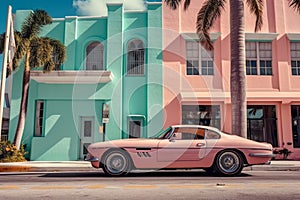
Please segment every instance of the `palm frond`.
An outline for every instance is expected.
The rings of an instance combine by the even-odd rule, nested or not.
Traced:
[[[260,31],[263,24],[263,7],[264,5],[263,0],[248,0],[246,1],[250,9],[250,12],[255,14],[256,17],[255,32]]]
[[[172,9],[175,10],[179,7],[179,5],[181,2],[181,0],[165,0],[165,2],[167,5],[168,6]],[[185,0],[184,3],[184,10],[187,10],[190,4],[191,0]]]
[[[224,9],[225,4],[226,0],[206,0],[203,4],[197,15],[197,19],[196,28],[199,39],[200,42],[203,47],[208,50],[213,50],[213,44],[210,37],[208,32],[213,25],[214,21],[221,15],[221,10]]]
[[[168,6],[172,9],[175,10],[179,7],[179,5],[181,2],[181,0],[165,0],[165,2],[167,5]]]
[[[288,0],[289,2],[289,7],[291,7],[295,9],[296,11],[300,13],[300,0]]]
[[[13,64],[13,69],[14,71],[17,67],[18,68],[20,62],[26,53],[26,52],[29,48],[30,44],[30,41],[28,39],[24,38],[22,38],[22,36],[21,32],[15,31],[14,36],[15,36],[16,50],[15,55],[14,53]]]
[[[31,50],[30,67],[33,68],[43,68],[44,71],[52,71],[55,67],[55,65],[60,65],[65,61],[66,57],[66,51],[65,47],[60,41],[46,37],[41,37],[43,38],[35,38],[31,43]]]
[[[51,46],[53,47],[53,53],[52,51],[53,57],[57,58],[55,60],[55,64],[60,65],[66,60],[66,47],[59,41],[54,39],[48,38],[49,41]]]
[[[50,43],[49,40],[45,40],[44,38],[36,38],[32,40],[30,46],[30,56],[31,54],[30,61],[30,67],[31,69],[38,68],[43,66],[52,59],[52,56],[53,48]],[[54,69],[54,64],[52,64],[53,65],[48,67],[50,70],[52,66]]]
[[[184,10],[187,10],[190,4],[190,0],[185,0],[184,5]]]
[[[52,22],[52,18],[48,15],[46,11],[42,10],[37,10],[34,12],[30,13],[30,14],[25,20],[22,26],[22,37],[25,38],[32,38],[38,36],[39,33],[44,25],[51,24]]]

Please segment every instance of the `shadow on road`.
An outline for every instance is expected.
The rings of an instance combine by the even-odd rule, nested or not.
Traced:
[[[138,172],[132,172],[125,176],[117,177],[118,178],[139,177],[218,177],[209,174],[203,171],[153,171],[149,172],[145,171],[141,172],[140,171]],[[114,178],[104,174],[103,172],[57,172],[53,173],[46,173],[40,176],[45,177],[56,177],[54,178],[61,177],[90,177],[88,178],[94,177],[96,178],[101,177]],[[249,174],[243,173],[236,177],[247,177],[252,176]]]

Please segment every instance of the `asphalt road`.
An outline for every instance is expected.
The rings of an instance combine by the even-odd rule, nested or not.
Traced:
[[[10,200],[11,199],[103,199],[144,200],[151,199],[155,200],[164,199],[229,199],[262,199],[266,200],[289,199],[300,199],[300,171],[246,171],[237,177],[213,177],[208,175],[202,171],[173,171],[167,172],[163,171],[161,172],[139,173],[133,173],[128,176],[115,178],[105,176],[103,173],[93,172],[80,172],[14,173],[0,173],[0,199]]]

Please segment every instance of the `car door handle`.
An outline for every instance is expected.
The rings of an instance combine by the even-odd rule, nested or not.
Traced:
[[[197,143],[196,146],[199,147],[205,146],[205,144],[203,143]]]

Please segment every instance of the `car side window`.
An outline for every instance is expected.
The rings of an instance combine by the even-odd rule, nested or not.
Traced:
[[[206,134],[205,138],[208,139],[219,139],[220,138],[220,134],[219,134],[215,132],[210,130],[206,130],[205,133]]]
[[[172,138],[172,139],[177,140],[195,140],[204,139],[205,131],[204,129],[192,128],[176,128],[173,133]]]

